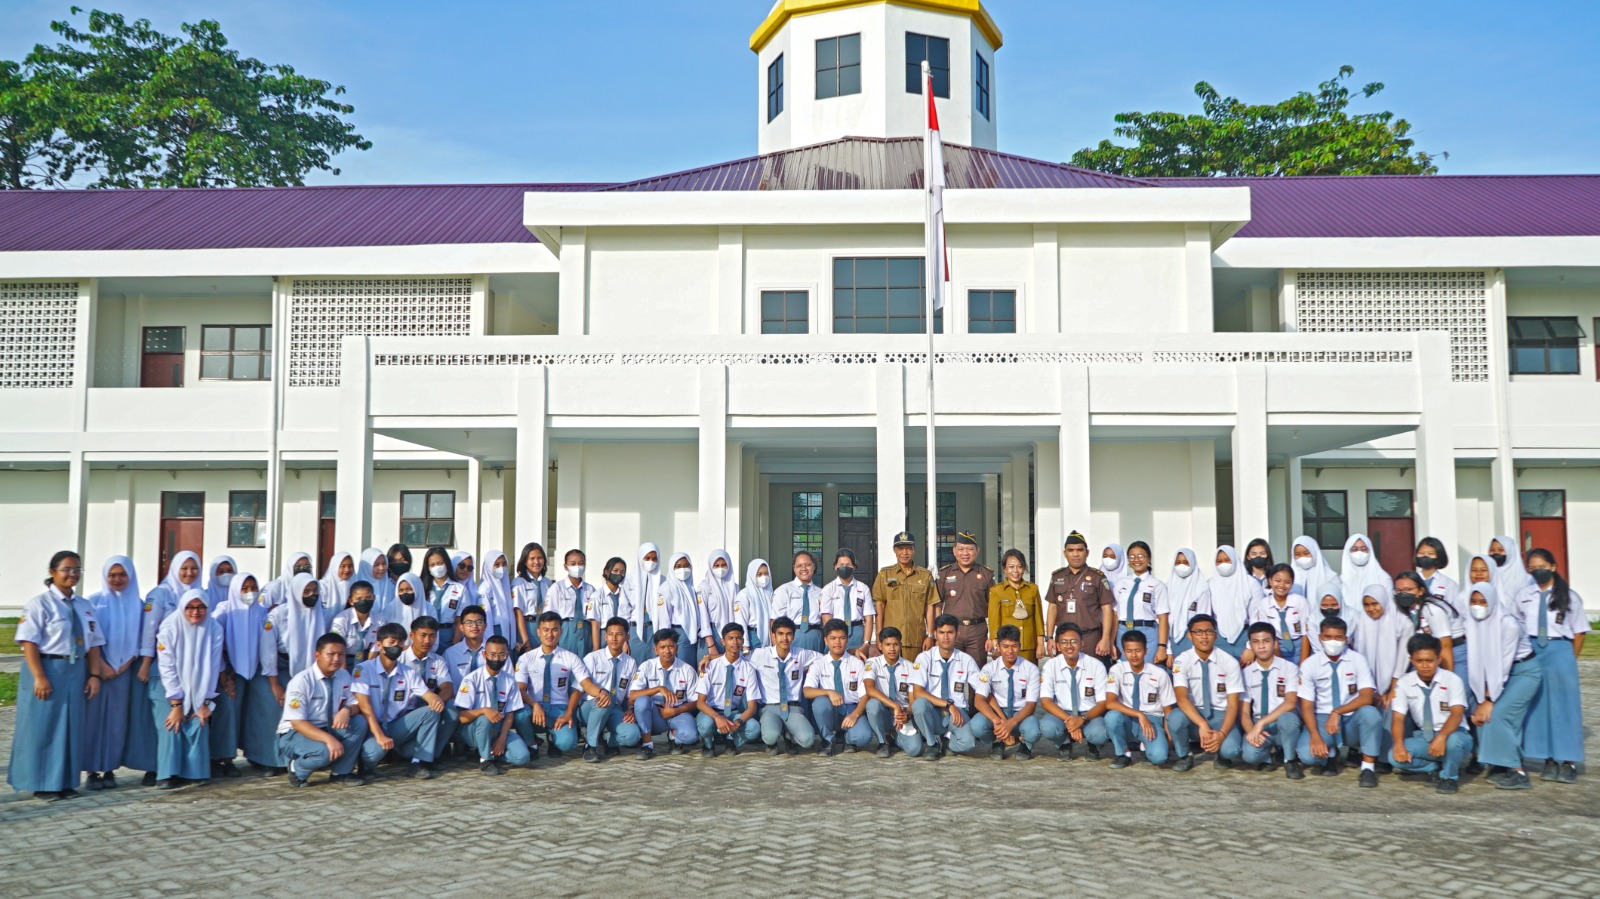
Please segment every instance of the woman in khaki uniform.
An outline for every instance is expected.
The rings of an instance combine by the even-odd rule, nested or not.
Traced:
[[[1027,565],[1024,553],[1012,548],[1003,555],[1001,566],[1004,580],[993,584],[989,591],[988,617],[990,653],[996,652],[997,632],[1003,626],[1009,624],[1017,626],[1021,632],[1021,655],[1029,660],[1037,663],[1044,653],[1044,631],[1041,596],[1036,585],[1025,579]]]

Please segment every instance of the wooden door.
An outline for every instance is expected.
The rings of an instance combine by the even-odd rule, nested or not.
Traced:
[[[184,327],[148,327],[143,329],[140,386],[144,388],[163,388],[182,387],[184,374]]]
[[[839,522],[839,539],[841,547],[850,549],[856,557],[857,576],[870,584],[877,570],[876,518],[842,518]]]
[[[335,536],[336,491],[321,491],[319,501],[318,542],[318,558],[314,572],[318,576],[325,572],[332,556]]]
[[[176,519],[162,518],[160,529],[160,556],[157,570],[161,578],[165,577],[169,563],[176,554],[183,551],[191,551],[203,558],[203,527],[204,523],[202,519]]]
[[[1373,551],[1381,567],[1392,575],[1399,572],[1412,569],[1415,545],[1415,531],[1413,518],[1369,518],[1368,535],[1373,543]]]
[[[1556,567],[1564,576],[1568,576],[1569,570],[1567,563],[1567,533],[1565,515],[1565,492],[1561,490],[1519,490],[1519,499],[1521,552],[1525,560],[1529,551],[1536,548],[1548,549],[1556,558]]]

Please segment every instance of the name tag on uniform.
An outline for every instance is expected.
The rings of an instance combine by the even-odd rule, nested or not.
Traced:
[[[1076,613],[1076,607],[1077,605],[1075,600],[1068,600],[1065,605],[1065,609],[1067,613]]]
[[[1092,699],[1096,698],[1096,687],[1091,684],[1085,684],[1083,688],[1083,696],[1088,699]]]
[[[1276,686],[1276,696],[1282,698],[1286,698],[1286,684],[1280,680]]]
[[[958,682],[953,686],[953,690],[956,695],[964,699],[969,685],[963,682]]]
[[[734,690],[733,695],[736,698],[743,697],[746,688],[742,685],[737,685]]]
[[[555,686],[558,689],[565,689],[567,685],[567,677],[563,675],[556,677]]]
[[[392,698],[392,701],[398,702],[406,700],[406,691],[404,687],[399,687],[394,690],[394,694]]]
[[[459,600],[457,599],[453,599],[448,603],[448,607],[453,610],[457,608]]]
[[[1146,704],[1153,704],[1157,703],[1158,693],[1153,691],[1147,694],[1145,701]]]
[[[1357,686],[1353,679],[1347,685],[1347,696],[1355,696],[1357,692]]]
[[[1439,711],[1442,713],[1448,714],[1449,710],[1449,704],[1448,700],[1441,700],[1439,703]]]
[[[852,692],[857,692],[859,688],[859,680],[853,677],[847,683],[847,691]]]

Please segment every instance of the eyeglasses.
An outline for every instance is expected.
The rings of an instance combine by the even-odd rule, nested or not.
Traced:
[[[475,566],[468,564],[463,564],[458,566],[457,565],[458,570],[473,571],[475,570]]]
[[[1191,630],[1190,633],[1195,636],[1215,636],[1218,632],[1213,629],[1207,629],[1205,630]]]
[[[1081,640],[1074,638],[1059,638],[1057,641],[1058,645],[1065,646],[1076,646],[1081,644]]]
[[[461,623],[463,627],[484,627],[487,623],[481,619],[462,619]]]

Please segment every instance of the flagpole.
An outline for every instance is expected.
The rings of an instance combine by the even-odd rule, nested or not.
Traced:
[[[931,232],[936,224],[933,220],[933,166],[936,155],[931,145],[927,145],[935,136],[931,118],[925,139],[925,227],[931,231],[925,237],[929,252],[923,269],[928,280],[926,293],[927,375],[925,387],[926,419],[926,511],[929,572],[937,572],[939,568],[938,545],[934,386],[934,346],[935,296],[942,288],[944,265],[942,248],[935,259],[934,249],[940,249]],[[925,59],[921,65],[921,74],[930,112],[934,107],[930,66]]]

